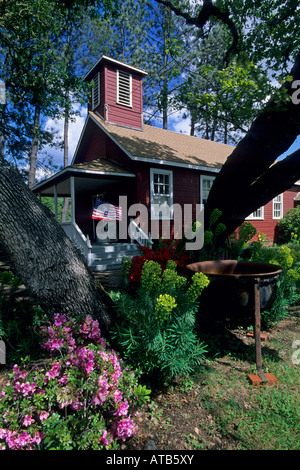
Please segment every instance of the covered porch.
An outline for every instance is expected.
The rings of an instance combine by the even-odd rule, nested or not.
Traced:
[[[95,160],[90,162],[71,165],[63,169],[51,177],[39,183],[33,188],[33,192],[39,197],[54,197],[54,216],[69,237],[84,257],[91,268],[95,271],[118,267],[123,256],[133,256],[137,254],[138,236],[133,239],[129,237],[125,240],[108,240],[102,241],[97,238],[96,229],[98,221],[92,219],[96,196],[117,206],[120,196],[126,196],[129,204],[135,203],[135,174],[123,168],[105,160]],[[69,198],[71,207],[71,221],[61,223],[58,219],[58,201],[60,197]],[[139,230],[137,226],[137,234]]]

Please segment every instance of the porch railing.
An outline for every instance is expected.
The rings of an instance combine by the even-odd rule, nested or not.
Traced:
[[[67,223],[62,223],[60,224],[67,235],[81,253],[87,262],[89,262],[90,255],[92,250],[92,246],[90,241],[89,238],[84,235],[79,227],[76,223],[69,222],[69,223],[65,222]]]
[[[146,234],[136,222],[135,223],[133,219],[130,221],[129,228],[129,233],[131,240],[131,242],[136,241],[139,245],[144,246],[148,246],[153,244],[153,242],[150,235],[151,234],[147,235]]]

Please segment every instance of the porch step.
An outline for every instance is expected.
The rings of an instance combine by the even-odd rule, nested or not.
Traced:
[[[135,256],[139,253],[138,245],[129,243],[115,243],[111,244],[107,243],[97,245],[93,245],[91,254],[89,256],[89,265],[90,269],[94,272],[115,269],[119,269],[121,265],[121,262],[124,257],[129,257],[131,258]]]

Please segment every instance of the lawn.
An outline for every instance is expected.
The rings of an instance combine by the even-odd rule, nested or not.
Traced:
[[[217,334],[212,338],[210,354],[199,369],[189,377],[179,380],[168,388],[159,390],[154,393],[150,403],[144,407],[136,419],[139,426],[138,434],[122,447],[128,449],[141,449],[149,440],[153,440],[158,450],[211,450],[299,450],[300,446],[299,438],[300,426],[299,364],[293,364],[292,356],[297,350],[292,348],[293,342],[300,339],[300,328],[299,321],[300,307],[292,309],[290,317],[268,331],[268,340],[262,344],[264,371],[273,373],[278,380],[278,385],[272,386],[253,387],[248,378],[248,373],[255,373],[255,352],[254,339],[247,336],[247,330],[239,329]]]

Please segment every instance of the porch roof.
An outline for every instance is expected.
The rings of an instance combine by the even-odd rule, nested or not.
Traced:
[[[88,162],[85,162],[68,166],[52,176],[34,186],[31,190],[36,194],[40,194],[43,196],[54,196],[56,186],[57,196],[70,196],[71,192],[70,178],[75,177],[75,188],[76,192],[83,192],[86,188],[88,179],[88,188],[89,190],[102,188],[125,177],[128,178],[132,178],[136,176],[134,173],[130,172],[124,168],[106,160],[102,158]]]

